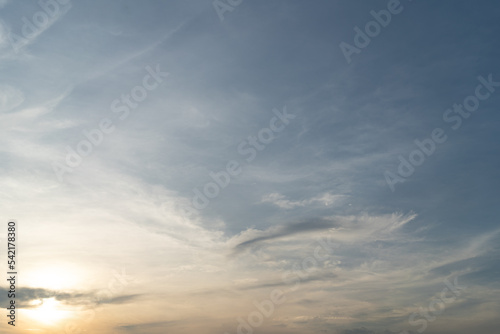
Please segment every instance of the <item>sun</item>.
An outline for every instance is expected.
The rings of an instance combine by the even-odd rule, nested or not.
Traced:
[[[64,308],[62,304],[53,297],[51,298],[44,298],[32,301],[31,304],[34,307],[24,310],[25,315],[32,319],[32,320],[45,325],[54,325],[63,320],[71,316],[72,312]]]
[[[87,288],[89,283],[85,270],[75,264],[62,261],[63,262],[52,263],[48,265],[44,263],[40,263],[32,264],[25,269],[24,277],[23,281],[26,286],[35,289],[39,289],[43,291],[41,295],[47,297],[31,300],[30,305],[19,311],[35,325],[47,327],[59,326],[65,320],[73,319],[77,314],[79,309],[77,305],[64,303],[64,301],[56,298],[53,296],[62,295],[66,292],[78,291]]]

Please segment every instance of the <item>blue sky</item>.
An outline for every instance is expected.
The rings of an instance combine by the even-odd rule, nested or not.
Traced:
[[[498,37],[500,6],[494,1],[313,1],[93,1],[64,1],[18,2],[2,0],[0,20],[0,125],[0,206],[4,218],[19,221],[22,285],[19,327],[14,330],[2,321],[2,332],[36,330],[43,333],[67,332],[68,324],[97,333],[239,333],[239,317],[256,333],[392,334],[397,333],[492,333],[498,326],[499,275],[499,157],[498,142],[500,82]],[[364,32],[372,13],[399,8],[384,27],[347,59],[340,46],[342,41],[356,48],[356,26]],[[250,313],[276,289],[284,293],[286,301],[273,304],[273,310],[257,327],[248,324]],[[452,107],[468,99],[479,103],[455,130],[444,115],[459,117]],[[428,153],[419,153],[415,140],[428,142],[436,128],[447,138]],[[408,177],[397,176],[401,157],[409,162],[411,155],[425,159]],[[440,292],[456,279],[464,288],[445,303]],[[446,307],[435,319],[418,314],[436,300]],[[192,198],[200,193],[207,198],[203,208],[196,208]],[[388,185],[387,173],[406,181]],[[210,173],[218,173],[223,186],[217,185]],[[127,280],[117,280],[116,272],[127,272]],[[67,162],[70,150],[75,160],[74,166]],[[93,133],[94,144],[84,133]],[[1,305],[8,302],[2,291]],[[86,311],[95,315],[85,321]],[[298,267],[302,276],[292,273]]]

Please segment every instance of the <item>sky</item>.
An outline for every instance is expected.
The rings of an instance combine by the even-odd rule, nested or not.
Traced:
[[[0,0],[0,174],[0,276],[7,277],[7,221],[17,222],[16,326],[9,324],[9,282],[0,280],[1,333],[236,334],[437,334],[494,333],[500,325],[499,173],[500,79],[499,60],[500,6],[496,1],[409,0],[357,1],[242,0],[100,1],[53,0],[27,1]]]

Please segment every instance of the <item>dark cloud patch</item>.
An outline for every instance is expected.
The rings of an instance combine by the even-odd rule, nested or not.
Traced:
[[[90,298],[91,294],[63,292],[51,290],[40,288],[32,288],[18,287],[15,293],[17,302],[19,303],[20,307],[31,307],[29,304],[30,301],[49,298],[54,298],[60,301],[65,302],[69,302],[86,298]],[[7,295],[9,290],[5,288],[0,288],[0,303],[5,303],[8,299]]]
[[[187,295],[192,296],[207,296],[211,297],[213,296],[222,297],[233,298],[237,298],[242,297],[240,293],[234,290],[223,288],[225,289],[205,289],[188,292]]]
[[[86,293],[78,292],[65,292],[39,288],[32,288],[20,287],[16,289],[16,300],[20,308],[30,308],[37,307],[30,304],[30,302],[43,299],[54,298],[58,301],[70,305],[84,305],[88,306],[102,304],[124,304],[141,296],[137,294],[116,296],[105,299],[99,296],[99,293],[93,292]],[[9,301],[8,294],[8,289],[4,288],[0,288],[0,304],[4,304]]]
[[[320,272],[322,273],[317,273],[308,277],[302,278],[298,276],[293,276],[290,284],[286,282],[281,280],[280,281],[266,282],[244,286],[239,288],[241,290],[251,290],[264,288],[281,287],[285,286],[294,287],[303,284],[316,281],[328,281],[337,277],[338,276],[330,272]]]
[[[114,297],[109,299],[101,300],[97,303],[101,304],[125,304],[131,301],[135,300],[141,296],[142,295],[136,294],[132,294],[130,295],[125,295]]]
[[[310,219],[310,220],[294,224],[286,225],[271,229],[263,233],[263,235],[243,242],[235,246],[234,249],[235,253],[240,252],[254,245],[262,242],[281,238],[292,235],[314,231],[323,230],[339,226],[337,223],[320,218]]]
[[[160,322],[154,322],[135,324],[118,326],[114,328],[121,331],[134,332],[139,332],[143,333],[147,331],[155,329],[159,329],[159,330],[177,325],[180,321],[162,321]]]

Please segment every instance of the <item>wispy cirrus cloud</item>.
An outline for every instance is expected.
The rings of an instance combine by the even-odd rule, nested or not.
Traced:
[[[17,107],[23,103],[25,99],[25,97],[22,91],[12,86],[3,84],[4,85],[0,85],[0,113],[4,113],[9,111]]]
[[[492,94],[455,136],[394,194],[389,193],[381,173],[418,138],[423,138],[442,121],[443,110],[476,87],[469,79],[493,71],[497,66],[494,38],[498,35],[498,6],[494,1],[412,4],[412,15],[392,17],[391,25],[348,67],[337,43],[353,33],[352,27],[372,19],[369,11],[383,9],[371,3],[278,1],[245,3],[221,24],[210,1],[193,0],[176,2],[73,1],[69,12],[60,0],[31,2],[11,1],[2,8],[0,31],[0,65],[3,73],[0,92],[0,208],[5,215],[19,219],[21,234],[23,308],[36,298],[52,298],[71,308],[93,307],[87,300],[108,286],[107,272],[116,265],[128,265],[139,283],[102,300],[109,305],[105,323],[95,322],[88,332],[164,333],[166,328],[176,333],[237,333],[238,320],[256,311],[254,302],[265,301],[273,289],[287,290],[286,299],[257,331],[264,333],[349,334],[397,333],[415,328],[408,324],[408,315],[428,305],[442,290],[443,279],[459,275],[470,288],[426,332],[430,334],[463,334],[474,331],[494,332],[499,309],[497,228],[498,176],[498,115],[495,111],[500,95]],[[50,164],[65,159],[67,146],[75,148],[103,117],[117,118],[110,104],[140,92],[145,65],[158,64],[172,76],[136,106],[133,99],[123,103],[131,113],[62,185],[56,178]],[[206,209],[188,216],[181,209],[192,199],[194,186],[206,183],[209,173],[223,170],[227,161],[238,157],[238,144],[245,140],[260,154]],[[252,139],[271,118],[271,109],[284,104],[297,116],[272,144],[261,147]],[[42,9],[40,4],[60,4],[58,14],[33,31],[26,22]],[[67,275],[53,275],[62,281],[40,281],[58,270]],[[12,47],[12,33],[21,38],[17,54]]]
[[[263,196],[261,203],[270,203],[279,207],[283,209],[290,209],[312,205],[316,204],[317,205],[329,206],[336,205],[348,196],[342,195],[336,195],[328,193],[322,194],[309,199],[297,200],[293,200],[287,199],[284,195],[277,193],[273,193]]]

